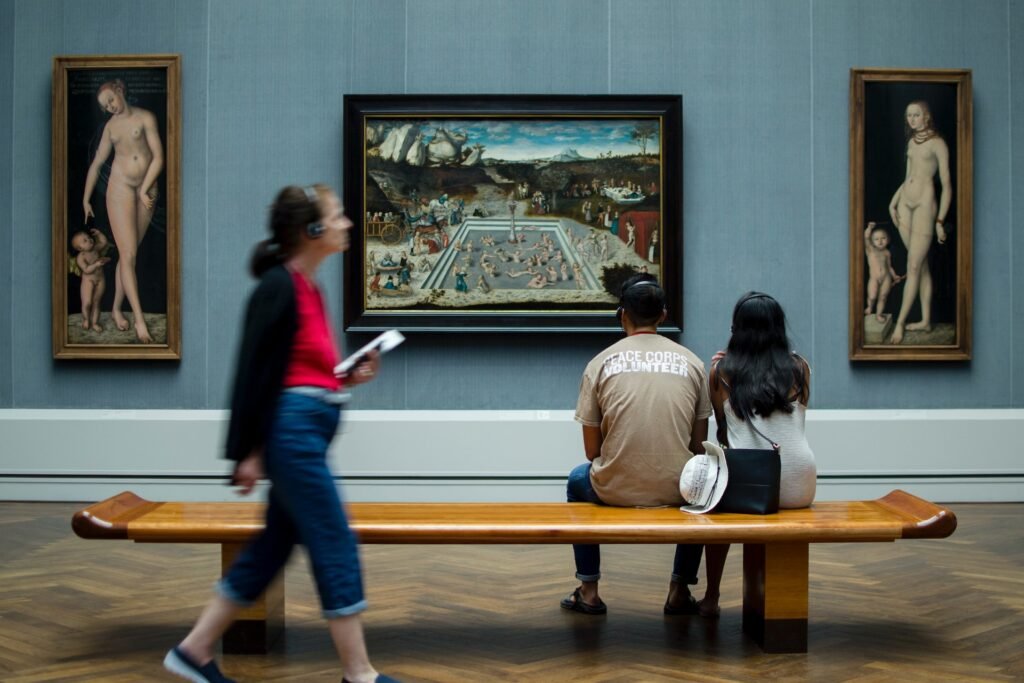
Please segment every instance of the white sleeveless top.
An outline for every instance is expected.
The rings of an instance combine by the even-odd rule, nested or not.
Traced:
[[[731,447],[764,449],[772,447],[751,426],[751,418],[761,432],[780,446],[781,468],[780,491],[780,508],[800,508],[809,506],[814,500],[816,488],[816,468],[814,456],[805,436],[806,407],[797,401],[792,402],[793,411],[789,414],[776,410],[766,419],[758,415],[743,421],[737,417],[727,399],[724,404],[727,427],[728,442]]]

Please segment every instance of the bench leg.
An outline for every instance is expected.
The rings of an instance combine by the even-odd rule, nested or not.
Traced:
[[[808,543],[773,543],[769,544],[745,544],[743,560],[744,577],[743,584],[743,629],[768,653],[801,653],[807,651],[808,607]]]
[[[224,654],[265,654],[284,632],[284,609],[285,601],[284,572],[282,571],[261,597],[252,605],[242,610],[235,622],[224,635],[222,645]],[[234,559],[243,548],[245,544],[225,543],[222,547],[222,575],[228,571]]]

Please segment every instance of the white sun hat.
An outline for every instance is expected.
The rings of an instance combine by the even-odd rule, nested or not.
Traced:
[[[679,486],[681,495],[688,504],[679,508],[683,511],[695,514],[701,514],[711,511],[719,502],[724,494],[728,481],[728,467],[723,449],[718,445],[708,441],[703,441],[706,453],[694,455],[686,464],[681,474]]]

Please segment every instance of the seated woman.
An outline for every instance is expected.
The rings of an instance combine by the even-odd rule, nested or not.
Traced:
[[[785,313],[776,300],[767,294],[750,292],[740,298],[734,308],[732,320],[732,334],[726,351],[717,353],[712,361],[709,377],[709,389],[717,426],[717,439],[724,445],[737,448],[768,448],[758,430],[780,446],[781,464],[780,508],[803,508],[813,503],[816,489],[816,461],[804,433],[806,408],[810,389],[810,369],[806,360],[792,352],[786,329]],[[699,602],[700,614],[711,617],[719,615],[720,586],[729,544],[710,544],[705,547],[707,583],[704,599]]]

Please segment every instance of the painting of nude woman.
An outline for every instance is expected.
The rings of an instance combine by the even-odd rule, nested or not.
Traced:
[[[152,56],[57,57],[54,61],[53,104],[53,341],[55,358],[180,358],[179,283],[178,261],[179,241],[180,58],[176,55]]]
[[[642,271],[655,275],[674,293],[668,326],[680,328],[680,150],[681,98],[557,97],[436,96],[346,96],[346,204],[356,224],[354,248],[346,268],[346,329],[400,328],[449,330],[528,329],[537,331],[614,329],[618,287],[625,278]]]
[[[850,358],[856,360],[969,360],[971,340],[971,240],[972,216],[971,73],[964,70],[897,71],[876,69],[851,71],[851,251]]]

